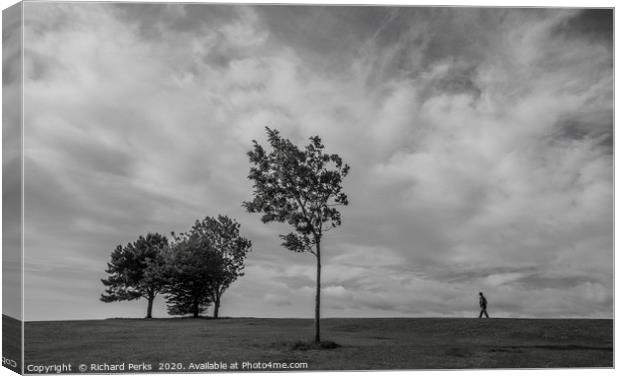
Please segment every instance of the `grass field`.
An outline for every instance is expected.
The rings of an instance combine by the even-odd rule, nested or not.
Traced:
[[[548,319],[492,319],[488,320],[443,318],[353,319],[323,319],[322,330],[324,340],[333,341],[342,346],[334,349],[300,349],[294,345],[294,341],[311,339],[312,333],[312,319],[268,319],[240,318],[215,320],[199,319],[161,319],[147,320],[117,319],[90,321],[27,322],[25,328],[25,364],[84,363],[151,363],[155,372],[159,363],[169,362],[180,363],[186,368],[189,363],[220,362],[307,362],[309,370],[326,369],[350,370],[363,369],[418,369],[588,367],[613,367],[613,320]]]

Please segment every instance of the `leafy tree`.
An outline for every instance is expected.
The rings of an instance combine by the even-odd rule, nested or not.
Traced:
[[[210,245],[210,250],[216,254],[213,257],[219,268],[215,270],[212,280],[210,284],[209,294],[214,306],[213,317],[218,318],[222,295],[229,286],[233,282],[239,277],[244,275],[244,262],[248,252],[251,250],[252,243],[247,238],[241,237],[239,232],[240,224],[224,215],[219,215],[217,218],[207,217],[201,221],[197,221],[192,229],[192,234],[198,236]]]
[[[244,263],[247,254],[251,247],[251,242],[239,235],[240,224],[226,216],[220,215],[216,218],[207,217],[201,221],[196,221],[189,233],[183,233],[175,237],[175,253],[172,263],[169,285],[166,291],[169,295],[169,313],[174,314],[184,314],[191,313],[196,317],[205,310],[212,302],[214,306],[213,318],[218,318],[222,295],[232,282],[243,275]]]
[[[145,298],[148,302],[146,318],[152,318],[153,301],[158,293],[162,292],[165,282],[164,272],[166,267],[164,254],[168,246],[167,238],[157,233],[149,233],[146,237],[140,236],[136,241],[125,246],[118,245],[111,255],[111,260],[107,263],[108,267],[106,271],[109,275],[107,279],[101,280],[105,287],[105,291],[99,299],[104,302],[131,300]]]
[[[283,240],[282,245],[291,251],[311,254],[316,257],[315,342],[320,342],[320,304],[321,282],[321,241],[326,232],[341,225],[341,215],[336,207],[349,204],[347,196],[342,190],[342,180],[349,173],[349,168],[337,154],[327,154],[323,152],[324,146],[318,136],[310,137],[310,143],[302,150],[289,140],[282,138],[277,130],[266,128],[269,143],[272,149],[269,153],[254,140],[253,150],[248,153],[251,166],[248,178],[253,181],[254,195],[253,200],[242,204],[249,212],[262,213],[262,221],[266,223],[274,221],[286,222],[292,226],[294,231],[285,235],[279,235]]]
[[[206,310],[211,303],[210,291],[213,279],[220,267],[213,251],[208,243],[204,243],[200,238],[183,235],[176,238],[173,247],[173,252],[169,260],[169,267],[167,275],[167,282],[165,290],[168,310],[169,315],[182,315],[191,314],[196,318]]]

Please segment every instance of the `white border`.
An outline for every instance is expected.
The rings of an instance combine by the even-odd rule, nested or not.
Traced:
[[[502,1],[480,0],[469,1],[457,0],[440,1],[428,0],[423,1],[371,0],[321,0],[305,1],[297,0],[279,1],[243,0],[234,3],[271,4],[306,4],[375,5],[424,6],[457,6],[480,7],[549,7],[572,8],[584,7],[593,8],[615,8],[614,2],[609,0],[571,1],[543,0],[534,1],[530,0],[515,1],[511,0]],[[581,376],[586,373],[590,375],[603,375],[616,374],[614,369],[586,369],[572,368],[570,369],[535,370],[522,369],[514,370],[499,370],[495,369],[483,370],[427,371],[392,371],[370,372],[377,375],[391,375],[395,374],[420,376],[435,375],[448,372],[452,375],[467,376],[493,372],[508,376],[544,374],[551,375]],[[615,239],[618,228],[615,219],[619,207],[615,199],[618,189],[615,183],[617,172],[614,153],[614,364],[618,364],[620,358],[616,349],[617,327],[615,323],[616,315],[616,297],[615,293],[618,289],[618,282],[615,278],[616,263],[615,252]],[[131,2],[160,3],[231,3],[231,1],[222,0],[200,1],[173,1],[132,0]],[[614,13],[614,124],[616,123],[615,100],[615,93],[619,87],[615,77],[616,43],[618,36]],[[353,373],[351,372],[324,372],[294,372],[293,375],[320,375],[333,376]],[[15,0],[0,0],[0,5],[3,10],[17,3]],[[22,86],[22,151],[24,146],[23,121],[24,108],[23,97],[23,83]],[[0,366],[0,376],[16,375],[6,368]],[[22,246],[23,240],[23,153],[22,155]],[[260,375],[263,373],[233,373],[227,372],[226,375]],[[169,374],[157,373],[157,375],[197,375],[179,373]],[[22,317],[24,315],[23,296],[22,290]],[[93,2],[85,0],[73,0],[73,2]],[[23,69],[23,47],[22,49],[22,73]],[[22,274],[22,289],[24,285],[23,272]],[[616,134],[614,130],[614,147],[615,145]],[[22,47],[23,45],[23,26],[22,28]],[[24,260],[22,251],[22,268]],[[1,160],[1,144],[0,146],[0,162]],[[3,109],[0,101],[0,111]],[[23,6],[22,8],[22,21],[23,19]],[[24,359],[22,353],[22,365]],[[0,227],[2,222],[0,217]],[[0,197],[0,206],[2,202]]]

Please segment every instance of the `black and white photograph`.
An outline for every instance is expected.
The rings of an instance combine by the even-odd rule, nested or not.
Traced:
[[[382,5],[24,1],[3,10],[3,365],[21,374],[278,372],[339,371],[614,368],[614,8]]]

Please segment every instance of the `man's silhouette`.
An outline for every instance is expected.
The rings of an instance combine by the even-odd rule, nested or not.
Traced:
[[[484,296],[482,292],[479,292],[479,304],[481,309],[480,313],[479,318],[482,318],[483,314],[487,317],[485,318],[489,318],[489,316],[487,312],[487,300]]]

